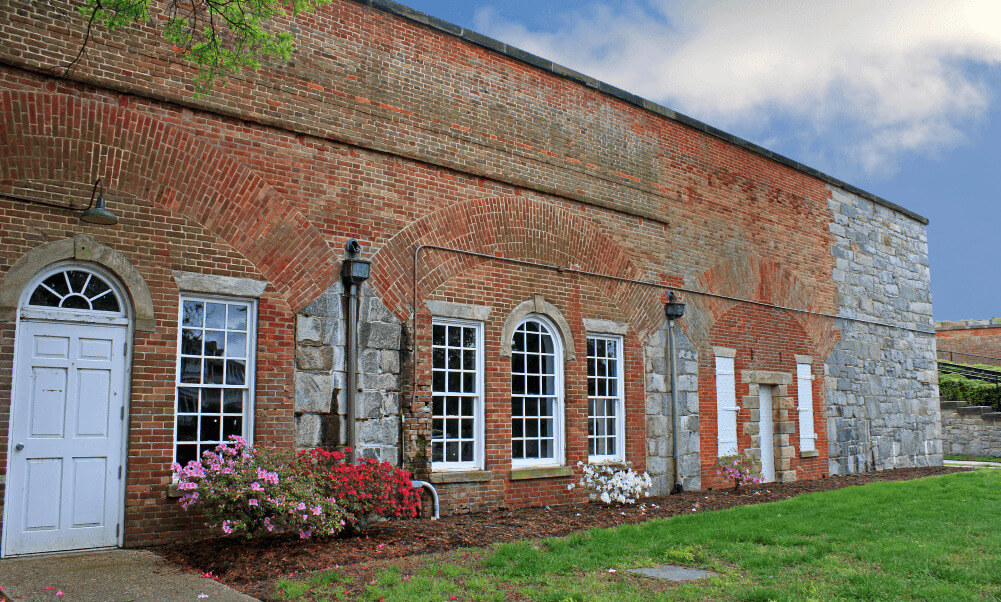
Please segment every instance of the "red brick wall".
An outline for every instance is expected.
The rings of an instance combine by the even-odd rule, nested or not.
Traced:
[[[938,328],[936,332],[936,343],[939,359],[970,364],[984,364],[1001,366],[1001,325],[994,326],[948,329]]]
[[[742,372],[749,370],[760,370],[785,373],[792,377],[787,391],[793,400],[797,400],[796,355],[812,355],[814,415],[814,430],[817,436],[816,449],[822,453],[814,458],[800,458],[799,419],[795,409],[788,410],[789,420],[794,422],[796,433],[790,434],[788,443],[796,448],[792,463],[798,479],[814,479],[827,475],[827,443],[823,388],[824,361],[815,355],[816,346],[809,340],[801,322],[788,312],[755,306],[738,305],[725,313],[715,324],[711,332],[712,344],[737,350],[734,360],[737,406],[744,406],[742,398],[749,394],[749,385]],[[716,474],[717,444],[715,357],[711,350],[700,357],[699,368],[700,432],[703,478],[703,487],[716,488],[733,486],[732,480],[722,478]],[[752,447],[751,437],[744,432],[744,425],[750,421],[750,411],[743,407],[737,415],[738,450],[742,453]]]
[[[257,394],[260,438],[291,445],[292,315],[336,281],[343,241],[357,237],[374,259],[372,285],[398,317],[407,319],[412,303],[412,253],[417,244],[432,243],[648,281],[664,282],[818,311],[835,312],[827,186],[822,181],[694,129],[503,56],[346,0],[339,0],[301,23],[299,54],[292,65],[275,64],[236,76],[210,96],[192,96],[190,71],[145,26],[111,35],[99,31],[83,60],[67,77],[57,67],[76,54],[84,26],[70,4],[0,0],[0,192],[61,202],[87,198],[93,179],[104,176],[109,200],[122,221],[111,229],[83,226],[73,213],[6,201],[0,214],[0,278],[22,254],[45,241],[87,232],[128,256],[147,280],[157,306],[157,333],[137,335],[132,405],[128,541],[138,545],[180,530],[173,503],[162,498],[171,415],[177,293],[170,269],[266,279],[271,283],[260,309]],[[418,301],[445,299],[493,306],[486,332],[490,447],[487,459],[495,480],[473,486],[443,486],[447,509],[543,503],[568,499],[566,478],[510,483],[505,401],[510,363],[498,355],[500,324],[515,304],[541,293],[569,319],[579,354],[584,348],[582,317],[604,317],[630,323],[626,345],[629,460],[643,468],[643,342],[660,321],[663,290],[599,278],[426,254],[421,265],[440,266],[418,282]],[[704,361],[708,344],[733,345],[760,355],[781,332],[796,330],[780,314],[738,330],[712,330],[725,311],[720,301],[688,294],[689,313],[680,324]],[[803,318],[787,354],[768,360],[774,369],[790,370],[792,353],[814,354],[816,375],[837,336],[830,321]],[[567,460],[571,465],[584,453],[584,360],[567,364]],[[407,420],[414,438],[425,428],[427,314],[422,314],[417,334],[418,392]],[[0,324],[0,386],[12,352],[13,327]],[[819,475],[822,468],[797,467],[803,477]],[[714,391],[712,379],[702,376],[702,395]],[[0,398],[0,420],[10,401]]]

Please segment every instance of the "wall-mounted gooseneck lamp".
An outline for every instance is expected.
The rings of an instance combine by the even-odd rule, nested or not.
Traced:
[[[103,196],[104,189],[102,179],[98,178],[95,183],[89,205],[80,215],[81,221],[88,223],[100,225],[109,225],[116,224],[118,220],[117,216],[111,212],[106,207],[106,202]],[[100,187],[100,193],[97,192]]]
[[[674,483],[671,493],[683,493],[683,486],[681,482],[678,452],[678,419],[677,386],[676,354],[674,332],[674,322],[684,316],[685,308],[685,303],[678,301],[676,294],[672,290],[668,295],[668,299],[664,307],[665,313],[668,323],[668,353],[670,364],[670,387],[672,411],[672,438],[674,474]]]

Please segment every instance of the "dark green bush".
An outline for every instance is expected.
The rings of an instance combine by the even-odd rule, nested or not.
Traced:
[[[992,406],[995,411],[1001,411],[1001,387],[989,382],[968,378],[960,375],[940,373],[939,380],[940,394],[944,400],[957,401],[964,401],[972,405],[981,405]]]

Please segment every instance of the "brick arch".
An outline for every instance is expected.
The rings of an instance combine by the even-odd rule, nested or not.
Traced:
[[[701,274],[695,281],[696,287],[706,292],[775,305],[824,313],[832,313],[832,308],[824,305],[823,300],[790,270],[771,258],[752,256],[724,259]],[[687,298],[693,307],[682,321],[686,332],[693,344],[700,348],[709,344],[712,328],[725,314],[740,303],[735,301],[699,295],[692,295]],[[790,312],[792,316],[801,326],[814,345],[821,358],[826,358],[840,338],[833,319],[796,312]]]
[[[413,252],[421,244],[455,248],[507,258],[523,260],[630,278],[640,278],[641,274],[623,250],[593,222],[568,210],[549,203],[518,196],[509,196],[464,201],[434,212],[414,222],[394,236],[373,257],[372,283],[390,309],[404,321],[410,316],[413,293]],[[643,286],[594,277],[592,281],[628,318],[631,326],[644,338],[657,327],[660,316],[659,292]],[[487,260],[482,258],[432,250],[421,254],[418,275],[417,300],[424,299],[453,277]]]
[[[34,190],[49,183],[65,189],[86,190],[82,197],[87,200],[93,181],[102,176],[108,198],[143,198],[204,226],[250,260],[295,311],[302,308],[337,280],[339,262],[316,228],[259,175],[220,148],[184,130],[128,108],[59,94],[5,91],[0,99],[0,183]]]

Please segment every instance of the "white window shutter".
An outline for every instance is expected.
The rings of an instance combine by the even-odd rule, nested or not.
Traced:
[[[801,451],[812,451],[816,449],[816,437],[814,426],[812,386],[813,378],[810,364],[797,364],[797,382],[800,446]]]
[[[716,356],[717,424],[717,442],[718,456],[736,454],[738,450],[737,441],[737,413],[739,409],[736,404],[734,358]]]

